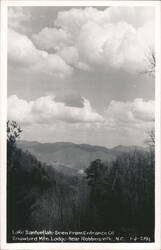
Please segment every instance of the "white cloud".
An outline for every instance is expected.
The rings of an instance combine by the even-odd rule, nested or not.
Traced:
[[[153,126],[154,124],[155,115],[154,108],[154,102],[153,100],[145,101],[141,98],[136,98],[133,102],[127,101],[129,102],[120,102],[112,100],[109,105],[106,111],[106,123],[109,128],[116,129],[116,130],[123,129],[127,130],[132,129],[145,129]]]
[[[50,28],[47,27],[43,29],[37,34],[33,35],[33,38],[35,42],[40,48],[45,49],[47,50],[52,48],[55,50],[59,50],[65,46],[68,45],[70,45],[70,34],[63,30],[64,29]],[[45,40],[44,38],[45,36]]]
[[[31,66],[39,61],[41,57],[41,55],[40,51],[37,50],[30,39],[25,35],[21,35],[21,34],[16,32],[12,30],[9,30],[8,33],[8,55],[9,61],[10,63],[14,63],[19,65],[22,67]]]
[[[147,136],[146,131],[150,129],[154,126],[154,101],[150,100],[148,101],[138,98],[133,101],[125,102],[111,101],[103,117],[92,109],[89,101],[84,98],[83,97],[84,103],[82,107],[75,107],[67,106],[62,102],[56,102],[55,97],[47,96],[41,97],[33,101],[26,101],[17,97],[16,95],[13,95],[8,98],[8,119],[15,120],[20,123],[20,124],[24,130],[23,135],[25,139],[35,140],[39,139],[45,141],[52,141],[54,136],[54,140],[59,140],[74,141],[78,143],[86,142],[87,143],[102,144],[106,145],[122,143],[129,144],[141,144]]]
[[[154,117],[155,115],[154,108],[155,104],[154,106],[154,101],[152,100],[147,101],[143,101],[143,99],[139,98],[138,98],[134,100],[132,107],[132,111],[135,118],[141,120],[146,121],[153,122],[155,117]]]
[[[69,123],[75,123],[74,127],[78,129],[82,129],[100,131],[110,130],[110,129],[118,131],[124,130],[125,131],[130,129],[134,131],[138,129],[145,130],[150,127],[154,126],[154,100],[145,101],[140,98],[138,98],[131,102],[120,102],[112,100],[109,105],[103,117],[95,111],[92,108],[89,101],[83,97],[84,102],[82,107],[76,107],[66,106],[64,102],[56,102],[55,97],[49,96],[44,96],[37,99],[33,101],[28,102],[22,99],[20,99],[15,95],[13,95],[8,98],[8,119],[15,120],[21,123],[26,123],[30,124],[34,123],[51,124],[55,123],[57,121],[61,121]]]
[[[21,120],[27,122],[28,117],[26,116],[30,113],[31,109],[30,105],[28,105],[28,102],[24,100],[17,98],[17,96],[15,95],[13,95],[8,98],[8,104],[7,102],[8,108],[8,118],[11,120],[19,121]]]
[[[77,34],[82,26],[89,21],[91,21],[100,25],[104,25],[106,23],[116,23],[124,21],[129,24],[136,28],[141,26],[148,22],[154,18],[154,8],[152,7],[129,7],[125,6],[127,7],[113,7],[107,8],[103,10],[99,10],[95,8],[91,7],[83,8],[73,8],[69,10],[65,11],[60,11],[56,20],[54,24],[59,27],[64,27],[65,30],[70,31],[70,32],[74,30],[74,33]]]
[[[123,135],[127,138],[127,135],[132,137],[136,134],[140,134],[141,138],[145,132],[153,127],[154,127],[155,112],[154,111],[154,101],[152,100],[145,101],[141,98],[137,98],[132,101],[122,102],[121,102],[113,100],[109,104],[107,109],[104,114],[103,119],[104,117],[104,122],[102,123],[96,123],[76,124],[75,130],[76,129],[89,131],[94,131],[97,133],[109,133],[110,131],[114,133],[115,131],[115,136]]]
[[[31,17],[31,16],[29,12],[24,12],[24,8],[22,7],[9,7],[8,10],[8,24],[9,28],[13,29],[17,31],[24,32],[26,31],[26,27],[25,27],[24,23],[29,21]]]
[[[65,47],[58,51],[57,54],[68,64],[79,69],[86,70],[90,70],[90,68],[88,64],[82,61],[80,61],[80,59],[79,52],[77,48],[72,46],[68,46],[70,47]]]
[[[37,123],[51,124],[57,121],[62,121],[72,123],[86,123],[99,122],[103,122],[104,120],[101,115],[100,115],[93,110],[91,106],[89,101],[84,98],[84,103],[83,107],[71,107],[67,106],[62,102],[56,102],[54,97],[48,96],[41,97],[33,101],[28,102],[24,100],[20,99],[15,95],[13,95],[8,98],[8,119],[15,120],[21,123],[30,123],[28,124]]]
[[[119,68],[123,68],[127,70],[140,70],[145,67],[144,63],[145,54],[148,47],[154,47],[154,9],[151,7],[111,7],[104,10],[99,10],[95,8],[75,8],[65,11],[60,11],[54,23],[53,28],[45,28],[37,34],[32,37],[34,42],[38,48],[46,50],[53,50],[64,59],[66,63],[78,68],[86,70],[93,68],[95,69],[99,67],[105,69],[109,67]]]
[[[154,8],[152,7],[142,7],[136,6],[138,7],[131,6],[127,7],[116,7],[110,8],[105,11],[106,13],[104,19],[104,20],[108,20],[110,22],[117,23],[121,21],[124,21],[129,24],[136,28],[140,27],[151,20],[154,19]]]
[[[9,63],[15,66],[21,67],[22,68],[40,73],[42,72],[50,75],[54,75],[58,76],[63,77],[72,73],[72,68],[68,65],[65,62],[59,55],[54,54],[50,54],[47,52],[42,50],[38,50],[33,44],[31,40],[26,36],[12,30],[8,30],[8,41],[9,39],[8,48],[8,55]]]

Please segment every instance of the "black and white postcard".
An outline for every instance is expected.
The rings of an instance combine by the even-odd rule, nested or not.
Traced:
[[[1,186],[1,250],[13,249],[147,249],[160,250],[160,174],[161,170],[160,157],[160,31],[160,1],[18,1],[3,1],[1,7],[2,32],[1,53]]]

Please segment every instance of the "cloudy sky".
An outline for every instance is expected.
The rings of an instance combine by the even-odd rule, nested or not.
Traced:
[[[146,133],[154,124],[154,77],[140,73],[146,69],[147,62],[146,60],[149,50],[154,49],[154,7],[112,7],[108,8],[78,7],[9,7],[8,13],[8,118],[19,122],[23,130],[22,139],[44,142],[69,141],[77,143],[85,143],[101,145],[112,147],[119,144],[130,145],[141,145],[146,137]]]

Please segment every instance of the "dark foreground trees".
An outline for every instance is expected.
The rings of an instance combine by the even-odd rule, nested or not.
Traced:
[[[16,140],[20,135],[21,131],[17,124],[13,122],[9,122],[7,129],[8,134],[7,139],[7,230],[8,242],[12,241],[11,234],[12,230],[27,229],[36,230],[48,229],[65,231],[66,230],[77,230],[84,227],[86,224],[86,212],[88,205],[88,188],[87,181],[79,176],[66,176],[56,171],[53,167],[39,161],[32,155],[28,152],[24,152],[16,146]]]
[[[105,228],[113,229],[120,232],[132,232],[135,234],[145,234],[152,235],[154,228],[154,157],[152,157],[151,152],[143,152],[135,151],[121,156],[111,163],[104,164],[99,160],[93,161],[86,171],[89,185],[90,186],[91,218],[92,225],[98,230],[102,230]]]
[[[47,229],[65,231],[71,230],[76,231],[86,230],[103,231],[114,230],[120,234],[146,235],[151,237],[151,241],[153,241],[154,220],[154,151],[134,151],[130,153],[123,154],[114,161],[105,163],[98,159],[92,162],[86,170],[84,175],[68,176],[58,173],[53,167],[39,161],[28,152],[24,152],[16,146],[16,139],[20,136],[21,130],[16,123],[7,123],[10,128],[8,129],[7,154],[7,228],[8,242],[12,241],[11,230],[25,229],[38,230]]]

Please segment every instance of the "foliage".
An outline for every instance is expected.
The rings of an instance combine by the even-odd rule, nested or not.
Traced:
[[[92,163],[90,167],[86,170],[88,181],[91,188],[91,192],[90,196],[92,201],[91,209],[95,211],[92,214],[93,218],[91,220],[95,222],[95,227],[98,229],[104,229],[108,224],[109,228],[114,228],[121,231],[125,228],[129,228],[137,232],[144,233],[153,231],[154,223],[154,160],[149,152],[143,152],[135,151],[133,152],[122,155],[110,164],[105,165],[98,160]],[[98,163],[100,164],[99,173],[98,172]]]
[[[145,55],[145,61],[146,67],[144,71],[141,73],[147,74],[153,77],[155,76],[156,62],[156,58],[154,50],[152,48],[148,48],[148,49]]]
[[[111,230],[115,230],[120,233],[146,234],[153,237],[154,223],[154,152],[133,151],[122,155],[112,162],[103,162],[99,159],[92,162],[87,168],[84,175],[69,176],[57,172],[53,167],[39,161],[32,155],[28,152],[24,152],[16,146],[16,139],[19,138],[21,131],[20,127],[15,123],[8,123],[8,136],[7,189],[7,218],[8,242],[11,242],[11,230],[22,229],[31,229],[35,230],[47,229],[67,231],[68,230],[78,231],[85,230],[101,230],[106,231]]]
[[[13,121],[7,121],[7,143],[11,146],[13,146],[16,142],[17,138],[19,138],[22,131],[22,130],[18,124],[17,122]]]
[[[151,130],[147,131],[147,136],[148,136],[146,140],[145,141],[145,145],[146,143],[149,147],[149,148],[154,150],[155,144],[155,131],[153,127]]]

